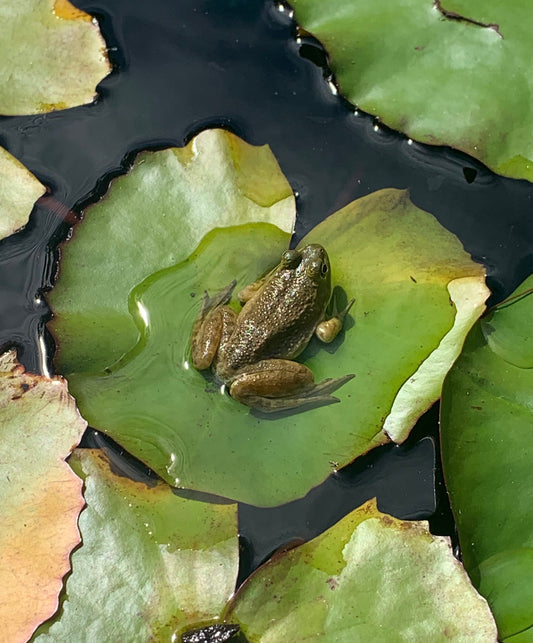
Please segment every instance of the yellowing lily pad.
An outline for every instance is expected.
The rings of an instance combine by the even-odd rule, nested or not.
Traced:
[[[0,199],[0,239],[8,236],[24,226],[27,222],[35,201],[46,192],[45,187],[18,161],[4,149],[0,146],[0,184],[1,188]]]
[[[227,621],[239,623],[249,643],[280,643],[288,641],[313,641],[327,643],[369,641],[496,642],[496,629],[494,620],[484,599],[475,591],[461,565],[453,556],[448,538],[430,535],[426,521],[401,521],[378,511],[374,501],[370,501],[343,519],[328,531],[302,546],[274,558],[253,574],[241,588],[224,616]]]
[[[443,468],[457,525],[465,566],[478,590],[487,598],[495,615],[501,640],[510,641],[530,640],[533,633],[533,617],[531,609],[533,602],[533,410],[533,315],[532,298],[533,276],[530,276],[507,301],[476,324],[468,336],[463,352],[446,379],[443,391],[441,417]]]
[[[61,274],[50,304],[61,309],[53,329],[60,347],[59,362],[89,424],[112,437],[173,485],[213,493],[256,505],[275,505],[303,496],[331,472],[389,438],[382,428],[386,417],[391,415],[391,432],[398,441],[405,438],[417,417],[439,397],[443,377],[458,353],[465,333],[479,314],[486,295],[482,266],[473,262],[456,239],[429,214],[416,208],[401,190],[385,190],[354,203],[319,225],[304,241],[323,242],[332,260],[333,280],[357,300],[344,332],[327,350],[313,343],[302,357],[318,379],[356,375],[336,393],[341,403],[291,415],[265,418],[227,396],[217,383],[189,366],[189,336],[205,289],[214,294],[236,278],[240,289],[275,265],[289,241],[289,234],[267,222],[212,229],[189,258],[172,266],[169,261],[191,243],[191,223],[183,225],[182,235],[165,211],[151,210],[154,240],[146,224],[146,211],[138,194],[134,174],[143,170],[139,163],[125,182],[112,187],[109,197],[116,207],[100,214],[101,228],[90,210],[65,249]],[[182,201],[212,204],[216,183],[189,184],[186,175],[176,177],[174,191],[183,190]],[[411,414],[390,409],[396,397],[425,360],[433,363],[407,398],[414,409]],[[456,280],[469,284],[471,296],[457,299],[457,307],[449,302]],[[123,202],[128,202],[129,225],[126,231],[115,220]],[[225,173],[215,155],[203,160],[212,173]],[[236,210],[238,223],[257,218],[255,204],[250,212]],[[166,194],[172,183],[150,184],[154,195]],[[103,275],[97,289],[78,275]],[[232,220],[221,199],[220,224]],[[461,315],[469,320],[458,334],[453,326]],[[163,257],[162,269],[141,277]],[[249,184],[253,182],[253,166],[245,165]],[[455,338],[451,346],[442,347],[450,333]],[[210,208],[210,225],[219,220]],[[255,162],[250,146],[246,163]],[[104,240],[104,248],[97,248],[95,239]],[[147,246],[140,261],[138,249]],[[94,225],[86,235],[86,222]],[[230,136],[210,133],[212,137]]]
[[[70,568],[69,554],[80,541],[76,520],[84,503],[81,493],[82,482],[71,470],[64,460],[80,440],[86,425],[78,413],[73,400],[67,392],[66,382],[59,378],[50,379],[25,373],[16,360],[15,352],[11,351],[0,356],[0,591],[0,605],[1,639],[13,643],[26,641],[38,626],[56,611],[63,578]]]
[[[70,464],[84,480],[87,506],[80,516],[81,546],[72,554],[72,572],[68,579],[61,611],[53,620],[43,626],[34,640],[40,643],[79,640],[81,631],[86,641],[166,641],[179,640],[175,634],[189,624],[217,618],[234,589],[238,571],[238,547],[236,506],[227,504],[212,504],[180,498],[163,482],[148,486],[114,473],[102,452],[80,449],[70,458]]]
[[[0,41],[0,115],[30,114],[66,108],[90,102],[94,99],[96,86],[110,71],[110,65],[106,54],[105,43],[96,24],[88,14],[76,8],[67,0],[3,0],[0,10],[2,37]]]
[[[517,0],[511,5],[493,0],[443,0],[439,3],[428,0],[333,0],[327,3],[316,0],[291,0],[297,21],[323,43],[331,57],[331,67],[345,96],[353,103],[365,111],[378,116],[385,124],[425,143],[452,146],[480,160],[495,172],[511,177],[533,180],[533,111],[531,97],[533,90],[532,32],[533,6],[529,0]]]
[[[216,227],[259,221],[274,223],[288,234],[293,231],[295,217],[295,200],[291,189],[268,146],[253,147],[225,130],[207,130],[195,137],[186,147],[139,154],[130,173],[114,180],[108,193],[101,201],[87,209],[84,221],[74,232],[73,239],[64,247],[58,284],[48,298],[55,314],[50,328],[60,341],[55,363],[61,372],[101,370],[118,359],[136,344],[139,334],[128,308],[128,293],[152,273],[183,261],[190,255],[207,232]],[[275,258],[282,246],[273,250]]]

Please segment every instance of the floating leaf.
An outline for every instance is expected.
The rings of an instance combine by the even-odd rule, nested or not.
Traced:
[[[227,621],[239,623],[249,643],[299,641],[319,641],[323,643],[343,641],[469,641],[483,642],[496,641],[496,628],[490,611],[484,599],[476,593],[461,565],[453,556],[448,538],[431,535],[426,522],[398,520],[378,511],[374,501],[369,501],[312,541],[274,558],[253,574],[241,588],[225,616]]]
[[[443,0],[439,3],[428,0],[375,0],[334,0],[326,4],[316,0],[291,0],[299,23],[321,40],[331,56],[331,65],[344,95],[361,109],[378,116],[385,124],[425,143],[452,146],[479,159],[494,171],[507,176],[533,180],[533,113],[531,99],[533,88],[533,60],[531,56],[533,7],[529,0],[518,0],[510,7],[505,3],[481,0]]]
[[[25,373],[23,368],[17,363],[14,350],[0,356],[0,461],[1,465],[0,486],[0,616],[2,640],[11,643],[26,641],[37,626],[56,611],[63,577],[70,568],[69,555],[80,539],[77,524],[78,515],[84,504],[81,492],[82,483],[63,460],[79,441],[86,425],[77,412],[74,402],[67,392],[66,382],[59,378],[50,379]]]
[[[185,260],[211,228],[257,221],[271,222],[287,232],[292,232],[295,218],[295,205],[293,193],[268,146],[254,147],[224,130],[207,130],[195,137],[186,147],[139,154],[130,173],[115,180],[106,196],[88,209],[82,225],[74,231],[73,239],[63,248],[60,280],[48,299],[55,313],[50,328],[60,341],[55,363],[60,371],[99,371],[118,359],[137,342],[138,331],[128,309],[128,293],[150,274]]]
[[[123,251],[118,241],[116,252],[108,251],[116,267],[109,273],[99,265],[103,255],[85,250],[84,222],[77,228],[77,246],[65,246],[63,271],[53,303],[90,299],[73,276],[77,270],[91,270],[121,283],[122,291],[101,289],[97,312],[87,322],[74,314],[64,321],[69,342],[75,338],[78,325],[85,326],[83,340],[85,356],[69,347],[60,364],[72,367],[67,378],[88,423],[112,437],[171,484],[218,494],[257,505],[275,505],[303,496],[331,472],[389,438],[382,430],[384,420],[390,413],[389,429],[395,440],[403,440],[416,420],[439,396],[443,378],[460,349],[464,336],[479,313],[487,293],[481,265],[473,263],[458,241],[431,216],[415,207],[401,190],[383,190],[351,204],[319,225],[305,240],[322,242],[330,253],[334,281],[357,300],[354,308],[355,326],[348,320],[347,330],[326,350],[313,343],[302,357],[319,380],[354,373],[356,377],[336,393],[342,403],[284,417],[264,418],[225,395],[220,395],[220,386],[188,366],[188,342],[204,289],[215,293],[236,277],[240,287],[252,281],[278,261],[289,236],[270,224],[251,224],[211,231],[188,260],[154,273],[134,287],[130,282],[130,253],[143,245],[145,209],[131,203],[125,269],[119,268]],[[109,339],[105,305],[117,301],[124,313],[128,308],[132,317],[110,317],[121,331],[126,327],[128,343],[140,336],[129,352],[113,363],[114,350],[105,362]],[[205,181],[200,197],[205,200],[212,185]],[[458,313],[449,298],[459,292]],[[401,392],[400,409],[390,407]],[[418,377],[416,372],[425,361],[427,371]],[[418,382],[407,391],[402,388],[414,378]],[[61,345],[64,335],[54,327]],[[109,237],[120,239],[121,229]],[[121,336],[114,344],[126,345]],[[98,240],[108,236],[100,229]],[[186,244],[191,239],[185,227]]]
[[[45,192],[45,187],[18,161],[4,149],[0,146],[0,184],[1,188],[0,199],[0,239],[10,235],[26,224],[35,201]]]
[[[531,331],[532,307],[533,276],[530,276],[509,299],[509,301],[500,305],[492,313],[481,320],[481,329],[489,347],[498,356],[514,365],[524,369],[533,368],[533,344]]]
[[[430,215],[414,206],[405,191],[390,189],[380,191],[351,203],[311,231],[303,241],[323,243],[332,256],[332,281],[356,298],[356,326],[353,333],[345,336],[350,339],[349,360],[356,365],[357,391],[354,384],[354,417],[360,418],[369,413],[375,413],[371,421],[378,430],[384,417],[383,431],[396,442],[403,442],[418,419],[440,396],[444,377],[460,352],[465,336],[482,311],[489,292],[485,285],[483,267],[473,262],[457,238],[446,230]],[[333,363],[344,355],[340,352],[319,358]]]
[[[0,10],[2,25],[2,37],[0,47],[0,114],[8,115],[37,113],[70,107],[90,102],[95,96],[95,86],[111,71],[105,50],[105,44],[97,26],[89,15],[73,6],[68,0],[3,0]]]
[[[533,617],[531,611],[533,600],[533,470],[533,373],[531,359],[533,348],[533,314],[531,292],[526,298],[510,297],[509,302],[475,325],[467,338],[463,352],[447,378],[443,390],[441,414],[443,467],[458,529],[465,566],[479,591],[487,598],[495,615],[501,639],[513,641],[523,638],[521,634],[529,627],[528,641],[533,633]],[[532,275],[516,291],[515,296],[532,288],[533,281]]]
[[[66,582],[66,593],[60,614],[51,622],[42,627],[35,641],[80,641],[80,631],[86,641],[172,641],[174,633],[195,622],[217,618],[234,589],[238,571],[237,515],[235,505],[212,504],[179,498],[166,484],[159,482],[150,487],[113,473],[102,451],[80,450],[75,452],[70,461],[74,469],[84,480],[87,506],[80,516],[80,529],[84,544],[72,554],[72,573]]]

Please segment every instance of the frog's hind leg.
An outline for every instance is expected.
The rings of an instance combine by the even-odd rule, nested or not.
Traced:
[[[219,347],[227,338],[234,327],[236,315],[232,309],[225,305],[230,300],[237,281],[233,281],[228,286],[211,297],[205,292],[200,313],[194,323],[191,336],[190,347],[192,365],[198,370],[203,370],[209,368],[215,359]]]
[[[301,408],[310,408],[338,402],[338,398],[329,394],[341,386],[354,376],[350,375],[341,378],[324,380],[315,386],[313,373],[304,365],[294,361],[279,359],[271,359],[261,361],[246,368],[246,372],[237,375],[232,381],[230,389],[231,396],[242,403],[266,413],[270,413]]]

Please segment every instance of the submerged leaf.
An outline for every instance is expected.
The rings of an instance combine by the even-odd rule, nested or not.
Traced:
[[[2,36],[0,42],[0,115],[31,114],[70,107],[90,102],[95,96],[95,86],[111,71],[105,50],[105,44],[97,26],[89,15],[73,6],[68,0],[3,0],[0,9]]]
[[[483,642],[496,641],[496,630],[493,618],[484,599],[477,594],[460,564],[453,556],[448,539],[431,535],[425,522],[401,521],[378,511],[374,501],[369,501],[312,541],[274,558],[254,573],[240,589],[225,616],[228,621],[239,623],[249,643],[299,641],[333,642],[384,641],[470,641]]]
[[[75,452],[70,461],[74,469],[84,480],[87,506],[80,516],[80,529],[84,543],[72,556],[72,574],[68,577],[61,613],[52,621],[43,626],[34,640],[39,643],[80,640],[80,632],[84,633],[82,639],[90,641],[177,641],[175,634],[189,624],[217,618],[234,590],[238,569],[237,517],[235,505],[211,504],[177,497],[166,484],[159,482],[150,487],[114,473],[102,451],[80,450]]]
[[[15,353],[11,351],[0,356],[0,562],[0,638],[11,643],[27,640],[40,623],[56,612],[63,577],[70,568],[69,553],[80,541],[76,520],[84,504],[81,492],[82,482],[63,461],[80,440],[86,425],[77,412],[73,399],[68,394],[65,380],[57,378],[51,379],[26,373],[16,360]]]
[[[45,188],[25,167],[3,148],[0,146],[0,184],[1,188],[0,199],[0,239],[10,235],[26,224],[35,202],[45,192]]]
[[[64,335],[56,331],[67,325],[68,340],[76,338],[77,323],[85,327],[84,353],[89,345],[93,353],[82,356],[69,348],[60,363],[71,367],[67,377],[84,416],[94,428],[104,431],[171,484],[217,494],[257,505],[275,505],[303,496],[331,472],[389,438],[381,429],[388,414],[394,419],[394,439],[404,439],[417,418],[438,398],[444,375],[460,349],[465,333],[478,315],[486,296],[481,265],[474,263],[458,241],[431,216],[415,207],[401,190],[384,190],[353,203],[319,225],[303,242],[322,242],[330,254],[334,283],[344,289],[338,296],[357,298],[345,331],[327,348],[313,341],[301,358],[320,380],[354,373],[355,377],[335,393],[342,403],[304,412],[264,417],[230,398],[210,376],[197,372],[189,366],[189,340],[193,323],[201,307],[201,293],[207,289],[212,295],[236,278],[239,288],[256,279],[278,261],[289,240],[288,234],[269,224],[253,224],[212,230],[188,260],[155,272],[136,285],[131,284],[129,247],[125,254],[126,271],[119,269],[123,247],[111,254],[116,268],[111,275],[121,288],[101,288],[101,298],[86,323],[73,314],[53,327],[61,344]],[[85,247],[85,222],[77,229],[77,245],[65,247],[63,273],[52,301],[70,301],[77,308],[81,293],[73,288],[75,271],[88,262],[96,272],[101,255],[88,256],[92,232]],[[426,374],[404,398],[414,411],[402,414],[390,408],[399,392],[426,359]],[[113,349],[107,357],[109,323],[126,332],[128,344],[136,335],[139,341],[122,357]],[[143,211],[131,205],[129,235],[138,240],[134,248],[144,243]],[[458,302],[460,329],[454,328],[456,311],[449,298],[458,279],[465,288]],[[113,316],[105,324],[105,306],[121,308],[121,317]],[[200,200],[209,200],[211,185],[205,182]],[[142,261],[155,262],[161,255],[152,251]],[[185,245],[190,242],[189,228],[184,229]],[[81,308],[94,296],[84,294]],[[121,334],[114,346],[125,342]]]
[[[531,608],[533,601],[533,443],[533,371],[531,360],[533,341],[533,319],[532,294],[522,298],[517,296],[532,289],[533,275],[521,285],[507,303],[474,326],[467,339],[463,352],[447,378],[443,389],[441,420],[443,467],[459,534],[465,566],[479,591],[487,598],[495,615],[501,638],[507,641],[521,640],[526,629],[530,641],[533,624]]]
[[[114,180],[109,191],[101,201],[88,208],[83,222],[74,232],[72,240],[63,247],[59,282],[48,298],[55,314],[50,327],[59,342],[56,364],[60,372],[83,371],[96,372],[110,365],[136,344],[139,334],[128,308],[128,293],[154,272],[181,262],[190,255],[207,232],[213,228],[257,221],[271,222],[287,232],[292,232],[295,218],[295,203],[293,193],[268,146],[256,147],[249,145],[231,133],[221,130],[207,130],[195,137],[186,147],[139,154],[130,173]]]
[[[531,96],[533,89],[533,59],[531,55],[533,6],[529,0],[517,0],[510,6],[506,3],[482,0],[442,0],[436,3],[429,0],[332,0],[326,4],[318,0],[291,0],[297,22],[321,40],[331,57],[331,65],[344,95],[361,109],[377,116],[387,125],[425,143],[452,146],[480,160],[495,172],[515,178],[533,179],[533,114]]]

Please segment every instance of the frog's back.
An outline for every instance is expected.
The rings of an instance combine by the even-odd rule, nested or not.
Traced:
[[[236,371],[245,366],[266,359],[276,358],[293,359],[306,347],[318,323],[324,314],[327,301],[323,302],[317,296],[317,284],[303,275],[298,278],[282,273],[267,283],[243,308],[237,320],[236,327],[227,345],[221,349],[226,370]]]

